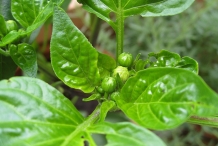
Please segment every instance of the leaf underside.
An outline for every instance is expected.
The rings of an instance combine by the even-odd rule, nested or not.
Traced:
[[[83,3],[83,8],[90,12],[91,13],[93,13],[105,21],[113,27],[116,32],[117,30],[117,26],[116,19],[114,22],[114,16],[112,15],[115,15],[115,20],[118,15],[121,16],[121,14],[124,18],[135,15],[140,15],[144,17],[155,16],[161,16],[174,15],[179,13],[187,9],[194,1],[195,0],[146,0],[148,1],[142,0],[80,0],[79,2]]]
[[[144,128],[129,122],[113,123],[104,122],[102,123],[96,124],[88,129],[89,132],[93,133],[102,134],[106,134],[107,144],[106,146],[124,146],[122,145],[131,146],[165,146],[165,145],[155,134],[148,130]]]
[[[148,4],[161,2],[164,0],[152,0],[154,1],[149,0],[145,1],[146,0],[139,0],[135,1],[131,0],[81,0],[79,1],[83,4],[83,8],[90,12],[95,14],[100,18],[109,23],[115,30],[117,29],[117,25],[116,22],[113,21],[114,18],[112,18],[114,14],[116,18],[116,16],[121,15],[124,17],[128,17],[130,16],[139,14],[143,12],[146,8]]]
[[[160,3],[156,3],[148,5],[147,9],[142,13],[141,12],[141,16],[146,17],[151,17],[164,16],[175,15],[180,13],[184,11],[189,7],[190,7],[191,4],[194,3],[195,0],[164,0],[164,1]]]

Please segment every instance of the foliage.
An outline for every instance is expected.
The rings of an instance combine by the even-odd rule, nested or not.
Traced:
[[[1,68],[0,95],[0,109],[2,113],[0,116],[0,144],[5,146],[20,145],[34,145],[38,146],[45,145],[50,145],[67,146],[71,145],[80,146],[87,142],[91,146],[97,145],[91,134],[101,134],[106,135],[107,142],[107,146],[118,145],[146,145],[150,146],[157,145],[165,145],[158,137],[146,128],[157,130],[164,130],[177,127],[183,123],[188,122],[213,126],[218,126],[217,117],[218,111],[216,107],[218,103],[218,95],[206,85],[206,84],[198,75],[198,62],[189,57],[182,57],[178,54],[165,50],[157,52],[149,52],[147,59],[141,58],[140,53],[126,66],[118,63],[118,56],[123,53],[124,31],[124,24],[127,17],[131,16],[140,15],[144,17],[153,16],[164,16],[177,14],[188,8],[195,0],[159,0],[151,1],[115,0],[111,1],[103,0],[78,0],[83,4],[83,8],[107,22],[113,29],[116,34],[117,47],[116,50],[116,60],[109,56],[101,53],[96,50],[86,38],[84,34],[74,25],[66,13],[60,6],[64,0],[40,1],[24,1],[12,0],[10,12],[19,25],[19,30],[8,31],[5,22],[8,18],[5,12],[1,13],[0,22],[2,26],[0,37]],[[28,43],[31,43],[31,37],[35,32],[50,16],[53,16],[53,24],[52,37],[50,45],[52,67],[57,77],[68,86],[81,91],[92,95],[83,101],[97,100],[99,103],[94,111],[85,119],[74,105],[57,90],[43,81],[35,78],[37,71],[37,55],[36,50]],[[121,110],[125,115],[138,124],[138,125],[128,122],[113,123],[104,122],[108,112],[116,111]],[[21,68],[27,77],[14,77],[10,78],[16,67],[4,70],[5,66],[12,64],[12,59],[15,64]],[[8,4],[3,1],[1,3]]]
[[[173,16],[152,18],[142,19],[139,17],[131,17],[126,20],[126,27],[125,40],[129,40],[124,42],[124,47],[126,51],[130,52],[136,56],[139,51],[143,57],[146,57],[149,52],[158,52],[163,49],[176,52],[184,56],[188,56],[193,58],[197,60],[200,66],[199,71],[200,76],[206,81],[211,88],[218,92],[216,82],[218,82],[216,72],[217,74],[217,62],[218,64],[217,55],[218,45],[217,41],[218,33],[217,24],[218,18],[217,14],[218,12],[217,8],[218,4],[216,0],[209,1],[205,1],[204,3],[196,3],[184,12],[180,14]],[[104,48],[105,44],[113,44],[114,40],[108,38],[100,39],[104,37],[100,35],[99,39],[99,43],[102,48]],[[114,47],[107,45],[112,52]],[[102,32],[102,34],[106,34],[110,32]]]

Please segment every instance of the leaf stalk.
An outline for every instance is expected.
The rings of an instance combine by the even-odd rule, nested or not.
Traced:
[[[91,115],[89,115],[85,121],[79,125],[78,126],[75,130],[75,131],[72,132],[65,140],[62,144],[61,146],[65,146],[69,144],[72,139],[78,134],[81,132],[86,131],[87,128],[93,124],[99,119],[100,115],[100,105],[98,105],[94,111],[93,111]]]

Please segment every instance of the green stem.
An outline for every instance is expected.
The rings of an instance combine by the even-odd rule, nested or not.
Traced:
[[[118,56],[123,52],[123,48],[124,32],[124,19],[123,12],[122,8],[121,3],[122,0],[119,0],[118,3],[118,7],[117,22],[116,36],[117,44],[116,57],[118,61]]]
[[[10,53],[6,51],[5,51],[0,48],[0,54],[4,55],[5,56],[10,56]]]
[[[205,125],[213,127],[216,127],[217,129],[218,125],[218,118],[216,117],[204,117],[192,116],[187,122],[194,124]]]
[[[65,140],[62,144],[61,146],[65,146],[69,144],[72,139],[78,134],[83,131],[86,131],[87,128],[93,124],[99,119],[100,113],[100,105],[98,105],[94,111],[93,111],[91,115],[89,115],[85,121],[79,125],[77,127]]]

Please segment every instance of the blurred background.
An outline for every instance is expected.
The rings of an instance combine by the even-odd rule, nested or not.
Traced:
[[[128,18],[125,22],[125,30],[124,51],[132,53],[135,57],[140,52],[145,60],[147,55],[150,52],[158,52],[162,49],[164,49],[178,53],[182,56],[190,56],[199,62],[199,74],[212,89],[218,92],[218,9],[218,0],[196,0],[194,4],[184,12],[178,15],[165,17],[145,18],[138,16]],[[98,18],[94,15],[88,13],[78,4],[76,0],[65,0],[63,7],[67,12],[75,25],[83,32],[95,48],[99,51],[115,57],[116,41],[115,34],[111,27],[103,21]],[[50,60],[49,51],[52,27],[52,18],[50,18],[37,34],[37,38],[34,44],[38,51],[38,65],[39,67],[38,78],[42,79],[58,89],[68,98],[69,98],[84,115],[90,114],[97,104],[96,102],[91,102],[85,103],[80,100],[84,97],[88,97],[88,94],[84,94],[77,90],[71,89],[58,80],[51,67]],[[190,124],[184,124],[175,129],[167,131],[153,131],[169,146],[218,146],[218,129],[205,126],[201,126]],[[122,113],[117,112],[108,114],[107,120],[115,122],[128,120]],[[104,140],[97,136],[95,136],[99,143],[99,146],[104,145]]]

